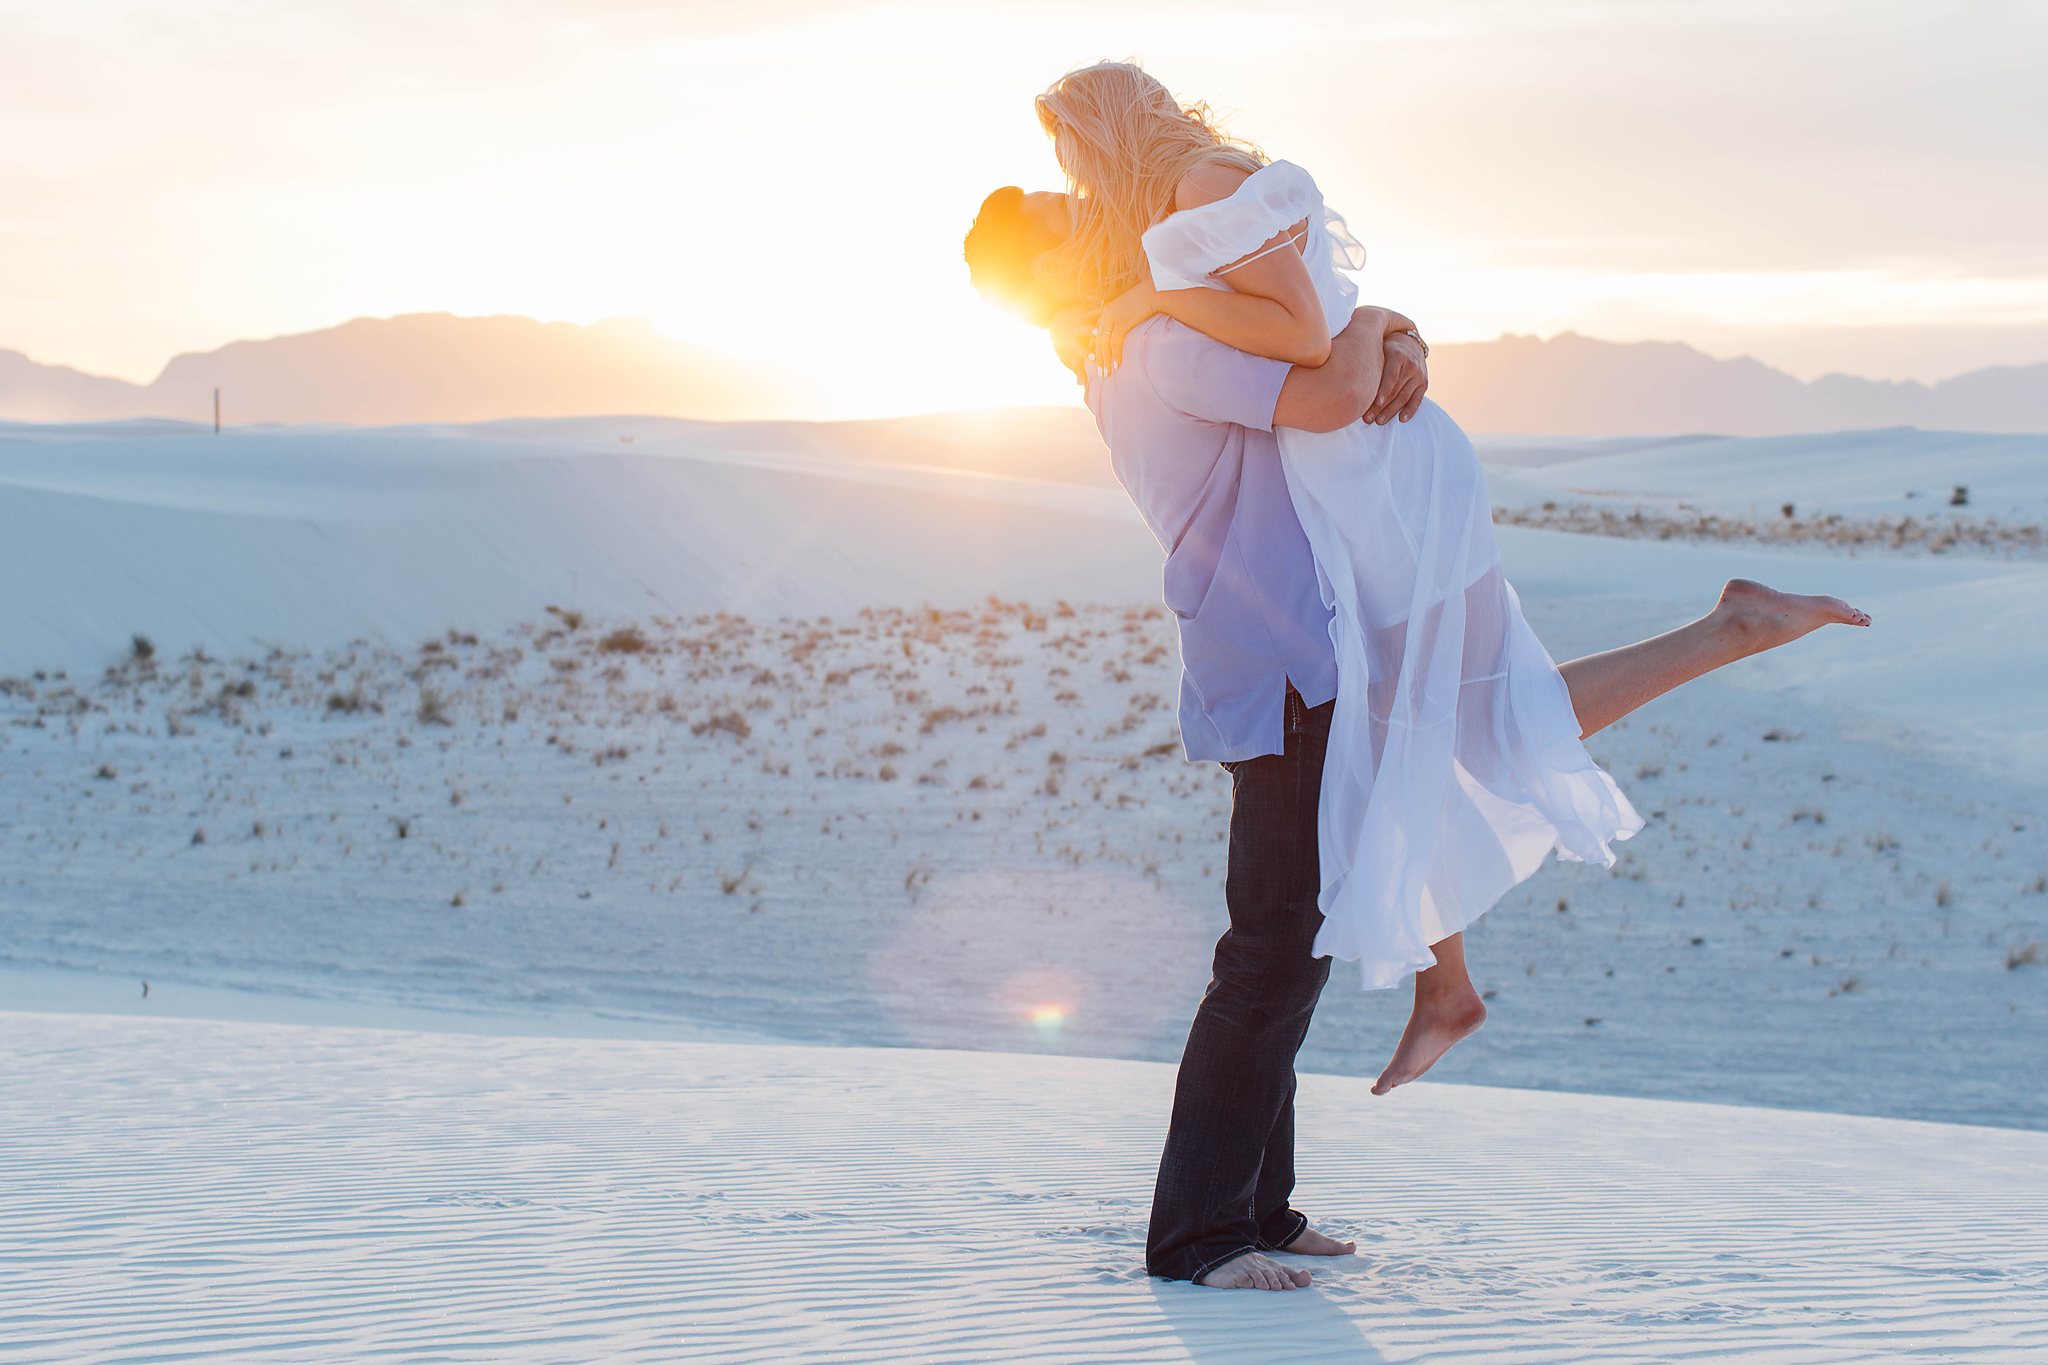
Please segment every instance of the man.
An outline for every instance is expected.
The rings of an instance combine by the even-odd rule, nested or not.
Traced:
[[[1289,1204],[1293,1182],[1293,1063],[1329,967],[1311,954],[1319,922],[1317,804],[1337,678],[1315,566],[1279,469],[1275,424],[1318,431],[1413,414],[1427,385],[1423,349],[1408,320],[1381,308],[1359,309],[1319,369],[1249,356],[1158,316],[1128,334],[1121,363],[1108,373],[1087,358],[1090,317],[1057,272],[1033,267],[1071,231],[1065,196],[1008,189],[991,194],[965,244],[976,287],[1052,330],[1056,350],[1083,383],[1117,474],[1167,551],[1165,600],[1178,616],[1183,666],[1180,720],[1188,758],[1223,761],[1234,779],[1226,895],[1231,920],[1185,1049],[1148,1235],[1147,1266],[1156,1275],[1230,1287],[1295,1288],[1310,1282],[1262,1253],[1347,1254],[1354,1249],[1316,1232]],[[1559,665],[1583,738],[1685,682],[1835,623],[1867,628],[1870,616],[1833,597],[1795,595],[1736,578],[1703,617],[1662,635]],[[1456,935],[1437,944],[1438,966],[1416,973],[1416,1012],[1374,1094],[1422,1073],[1456,1038],[1416,1026],[1437,1016],[1442,981],[1465,979],[1445,961]]]
[[[1186,1044],[1148,1232],[1147,1268],[1154,1275],[1215,1286],[1286,1290],[1310,1284],[1310,1273],[1279,1264],[1265,1252],[1343,1256],[1356,1248],[1318,1233],[1289,1203],[1294,1183],[1294,1063],[1331,964],[1311,951],[1320,922],[1317,814],[1322,765],[1336,689],[1336,664],[1315,566],[1281,472],[1274,425],[1324,431],[1413,410],[1427,384],[1423,350],[1406,318],[1379,308],[1359,308],[1323,366],[1311,369],[1245,354],[1161,316],[1131,331],[1116,369],[1108,374],[1086,357],[1089,311],[1066,285],[1036,279],[1031,264],[1067,236],[1066,197],[1010,188],[990,195],[965,242],[976,288],[1052,331],[1056,350],[1083,385],[1118,476],[1166,551],[1165,600],[1177,618],[1183,666],[1178,719],[1188,760],[1222,762],[1232,774],[1233,798],[1225,895],[1230,917]]]

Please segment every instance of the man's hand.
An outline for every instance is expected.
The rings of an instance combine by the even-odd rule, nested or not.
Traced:
[[[1061,309],[1049,320],[1048,329],[1057,357],[1075,376],[1077,382],[1086,388],[1086,367],[1100,310],[1098,305],[1080,304]]]
[[[1384,362],[1375,399],[1362,415],[1366,423],[1383,424],[1396,418],[1403,422],[1410,420],[1419,409],[1428,388],[1426,360],[1421,345],[1413,335],[1401,330],[1385,337],[1383,343]]]

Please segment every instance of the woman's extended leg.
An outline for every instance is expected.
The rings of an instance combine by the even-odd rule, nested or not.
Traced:
[[[1673,688],[1729,663],[1787,643],[1828,624],[1870,625],[1869,615],[1833,597],[1789,595],[1748,579],[1728,581],[1714,609],[1698,620],[1657,637],[1559,665],[1585,738]],[[1411,1017],[1395,1053],[1372,1089],[1380,1095],[1425,1073],[1449,1048],[1483,1024],[1487,1012],[1467,973],[1461,933],[1432,945],[1437,965],[1417,973]]]
[[[1828,624],[1870,625],[1868,615],[1833,597],[1789,595],[1748,579],[1728,581],[1714,609],[1694,622],[1657,637],[1559,665],[1585,738],[1673,688],[1729,663],[1787,643]]]

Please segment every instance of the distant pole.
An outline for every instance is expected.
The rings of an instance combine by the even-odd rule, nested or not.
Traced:
[[[216,435],[220,434],[221,424],[220,390],[216,387],[213,392],[214,416],[214,430]]]

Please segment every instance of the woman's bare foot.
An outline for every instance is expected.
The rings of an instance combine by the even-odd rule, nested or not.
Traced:
[[[1307,1287],[1313,1279],[1308,1271],[1286,1267],[1253,1250],[1243,1254],[1213,1269],[1196,1282],[1207,1287],[1288,1290]]]
[[[1355,1243],[1350,1241],[1339,1242],[1306,1225],[1302,1232],[1292,1241],[1281,1249],[1288,1254],[1327,1256],[1355,1255],[1356,1248]]]
[[[1395,1053],[1371,1090],[1379,1096],[1426,1073],[1450,1048],[1483,1025],[1488,1013],[1467,972],[1460,932],[1433,945],[1437,965],[1416,974],[1414,999],[1410,1019]]]
[[[1783,645],[1830,623],[1867,627],[1871,622],[1869,615],[1831,596],[1804,596],[1781,592],[1750,579],[1729,580],[1708,620],[1717,631],[1727,633],[1734,657],[1744,657]]]
[[[1419,996],[1396,1052],[1371,1089],[1378,1096],[1425,1074],[1450,1048],[1483,1025],[1488,1013],[1476,992],[1468,988],[1464,999],[1424,1002]]]

